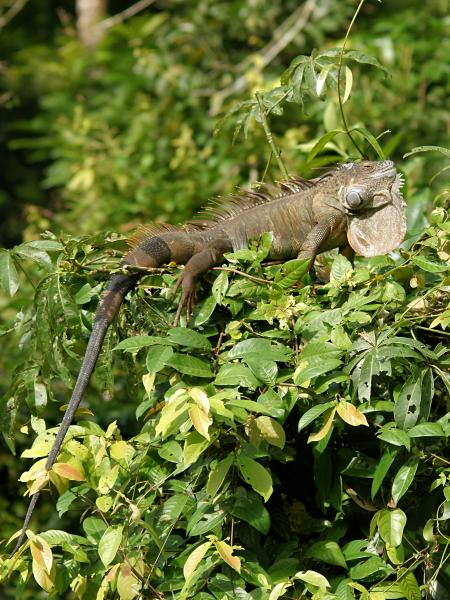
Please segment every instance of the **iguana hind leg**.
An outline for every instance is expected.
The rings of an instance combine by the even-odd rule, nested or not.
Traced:
[[[222,262],[224,253],[232,250],[231,242],[226,238],[220,238],[210,243],[202,250],[192,256],[187,262],[174,287],[173,294],[175,294],[181,284],[182,290],[174,322],[174,326],[178,326],[182,311],[185,306],[186,310],[186,319],[189,320],[190,313],[193,307],[196,285],[198,278],[213,266]]]

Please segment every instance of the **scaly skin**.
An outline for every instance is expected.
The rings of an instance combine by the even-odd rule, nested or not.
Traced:
[[[186,265],[175,287],[175,292],[180,285],[182,290],[175,320],[177,325],[184,306],[190,313],[197,279],[213,266],[222,263],[224,253],[247,247],[249,241],[267,231],[273,233],[273,244],[268,258],[275,259],[303,258],[309,260],[309,270],[313,266],[316,256],[323,251],[337,248],[350,258],[355,250],[365,256],[385,254],[399,245],[404,237],[405,225],[400,192],[401,181],[391,161],[350,163],[311,181],[296,178],[281,183],[277,189],[267,187],[257,192],[248,192],[224,200],[221,206],[206,208],[206,218],[180,226],[160,225],[144,226],[131,242],[132,248],[123,261],[122,268],[137,266],[141,268],[158,267],[171,262]],[[65,436],[83,396],[95,366],[107,331],[127,294],[137,284],[140,274],[112,275],[98,305],[92,331],[74,390],[45,466],[48,472],[53,467]],[[14,553],[21,547],[40,491],[32,495]]]

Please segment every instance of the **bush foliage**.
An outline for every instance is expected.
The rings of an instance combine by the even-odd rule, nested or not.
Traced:
[[[112,31],[95,53],[84,52],[67,30],[56,55],[49,44],[18,51],[7,71],[8,82],[19,99],[38,105],[30,122],[13,121],[13,149],[37,160],[34,173],[53,194],[49,205],[23,188],[27,224],[23,240],[0,253],[2,323],[10,382],[1,401],[0,426],[9,451],[26,448],[21,457],[35,461],[28,471],[4,453],[13,510],[1,499],[2,535],[6,538],[19,528],[26,502],[17,498],[17,478],[33,493],[50,482],[43,466],[61,418],[51,407],[67,398],[77,372],[104,284],[125,250],[124,233],[136,223],[150,218],[184,220],[207,195],[231,191],[237,183],[295,172],[310,175],[316,167],[355,157],[355,144],[371,157],[393,156],[405,175],[409,233],[401,249],[389,256],[350,261],[334,253],[321,257],[315,274],[307,274],[305,261],[265,262],[272,241],[269,231],[244,250],[227,255],[226,264],[211,271],[200,285],[198,303],[189,321],[172,328],[176,305],[170,295],[179,272],[173,265],[146,275],[127,299],[107,338],[84,407],[48,477],[56,493],[40,501],[26,546],[12,559],[2,550],[0,580],[10,597],[143,598],[275,600],[282,597],[333,600],[445,599],[450,580],[449,557],[450,472],[446,449],[450,432],[448,352],[450,228],[447,191],[442,182],[448,150],[443,149],[444,42],[440,43],[445,5],[383,7],[375,20],[369,2],[348,48],[342,48],[343,24],[351,18],[353,2],[330,2],[312,18],[296,47],[263,73],[257,58],[270,37],[267,18],[279,19],[287,5],[294,12],[298,3],[256,2],[266,13],[263,19],[251,2],[236,1],[202,8],[177,1],[155,14],[137,17]],[[223,120],[206,115],[228,104],[222,90],[232,84],[233,59],[259,93],[243,95]],[[414,45],[415,63],[404,49],[423,31],[425,14],[436,36]],[[246,63],[248,31],[256,48],[253,62]],[[211,28],[207,43],[200,33],[206,22]],[[94,234],[106,226],[122,233]],[[232,20],[239,8],[242,24]],[[36,239],[37,230],[53,229]],[[313,39],[320,48],[309,54]],[[348,122],[344,123],[337,90]]]

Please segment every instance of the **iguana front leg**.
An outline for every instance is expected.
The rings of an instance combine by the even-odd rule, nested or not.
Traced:
[[[175,294],[181,284],[182,291],[175,318],[174,325],[178,326],[182,310],[185,305],[186,309],[186,317],[188,321],[193,305],[196,283],[199,277],[212,267],[222,262],[224,253],[232,250],[232,243],[226,238],[221,238],[213,241],[202,250],[195,254],[189,259],[184,268],[174,287],[173,294]]]
[[[328,248],[341,247],[347,246],[346,231],[346,217],[340,212],[336,211],[326,217],[328,218],[319,221],[308,234],[299,251],[297,258],[302,259],[309,259],[308,270],[312,268],[317,255]]]

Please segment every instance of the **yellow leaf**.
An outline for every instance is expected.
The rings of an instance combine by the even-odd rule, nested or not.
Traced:
[[[114,422],[110,423],[106,431],[105,436],[106,438],[110,438],[117,429],[117,421],[112,421]]]
[[[28,531],[27,534],[30,540],[30,547],[33,559],[32,564],[33,575],[36,581],[46,592],[50,592],[54,586],[55,572],[55,567],[52,552],[48,544],[39,535],[30,535]]]
[[[208,430],[213,421],[198,405],[191,404],[188,410],[190,418],[194,427],[198,433],[208,440],[211,439],[209,435]]]
[[[107,495],[113,487],[118,477],[119,473],[119,465],[115,465],[115,466],[106,470],[100,477],[97,488],[99,493],[103,495]]]
[[[285,433],[282,426],[274,419],[268,416],[261,416],[256,418],[255,422],[259,430],[261,435],[268,443],[277,447],[283,450],[285,443]]]
[[[95,441],[96,441],[96,446],[98,447],[94,450],[93,448],[94,456],[94,464],[97,469],[101,464],[106,453],[106,440],[103,438],[99,438],[97,437]]]
[[[134,455],[134,451],[133,447],[124,441],[119,441],[112,444],[110,448],[110,454],[113,459],[117,460],[125,459],[128,463]]]
[[[333,420],[336,412],[336,408],[331,408],[324,413],[325,422],[323,426],[318,433],[312,434],[308,437],[308,443],[313,441],[317,442],[325,438],[329,431],[332,426]]]
[[[105,579],[108,583],[111,582],[114,578],[120,566],[120,564],[115,564],[115,565],[111,567],[111,568],[105,577]]]
[[[342,103],[344,104],[348,99],[350,95],[353,83],[353,76],[352,72],[348,66],[346,66],[345,69],[345,89],[343,98]]]
[[[31,468],[20,476],[19,481],[24,482],[32,481],[41,476],[45,472],[47,471],[45,467],[46,459],[42,459],[34,463]]]
[[[250,418],[247,422],[245,426],[245,432],[249,439],[251,443],[255,448],[259,448],[263,438],[254,418]]]
[[[203,410],[208,415],[210,411],[210,404],[209,399],[207,395],[204,391],[199,388],[192,388],[188,390],[189,395],[195,402],[199,408]]]
[[[108,512],[110,509],[112,505],[112,500],[111,496],[98,496],[95,503],[101,512]]]
[[[139,596],[141,588],[141,583],[138,578],[134,575],[133,571],[129,563],[125,563],[120,566],[120,568],[117,580],[117,590],[119,594],[120,600],[132,600],[138,596]]]
[[[58,475],[54,472],[52,470],[49,474],[49,478],[51,483],[53,483],[57,489],[58,493],[60,496],[64,493],[66,492],[69,487],[69,480]]]
[[[150,373],[152,374],[146,373],[148,374],[143,375],[142,379],[145,390],[148,397],[150,398],[152,392],[154,388],[154,384],[156,376],[156,373]]]
[[[44,539],[38,535],[30,535],[29,531],[27,535],[30,540],[30,547],[33,559],[37,562],[37,564],[47,571],[48,573],[51,571],[53,564],[53,557],[52,552],[50,547]]]
[[[55,463],[51,469],[60,476],[70,480],[81,481],[85,480],[84,474],[81,469],[69,463]]]
[[[201,561],[210,547],[212,543],[210,542],[205,542],[193,550],[187,559],[185,563],[183,568],[183,572],[185,579],[188,579],[195,571],[198,565]]]
[[[24,458],[36,458],[47,457],[54,442],[55,436],[46,432],[44,434],[38,436],[33,443],[32,447],[24,451],[21,455]]]
[[[36,493],[42,489],[46,486],[49,480],[49,474],[47,470],[44,470],[35,480],[31,486],[28,491],[29,495],[32,495]]]
[[[70,582],[70,587],[78,599],[81,600],[85,597],[85,595],[87,584],[87,576],[78,575]]]
[[[223,541],[216,541],[215,544],[217,550],[221,558],[231,567],[240,574],[241,566],[241,562],[239,557],[233,555],[233,547],[229,545]]]
[[[364,414],[360,411],[351,403],[345,401],[341,401],[337,406],[337,411],[340,417],[348,424],[354,426],[364,425],[367,426],[369,425],[366,418]]]
[[[160,434],[164,437],[168,434],[173,426],[173,424],[182,414],[187,408],[186,398],[187,400],[186,390],[180,389],[173,394],[162,409],[160,414],[160,418],[155,428],[156,435]]]

